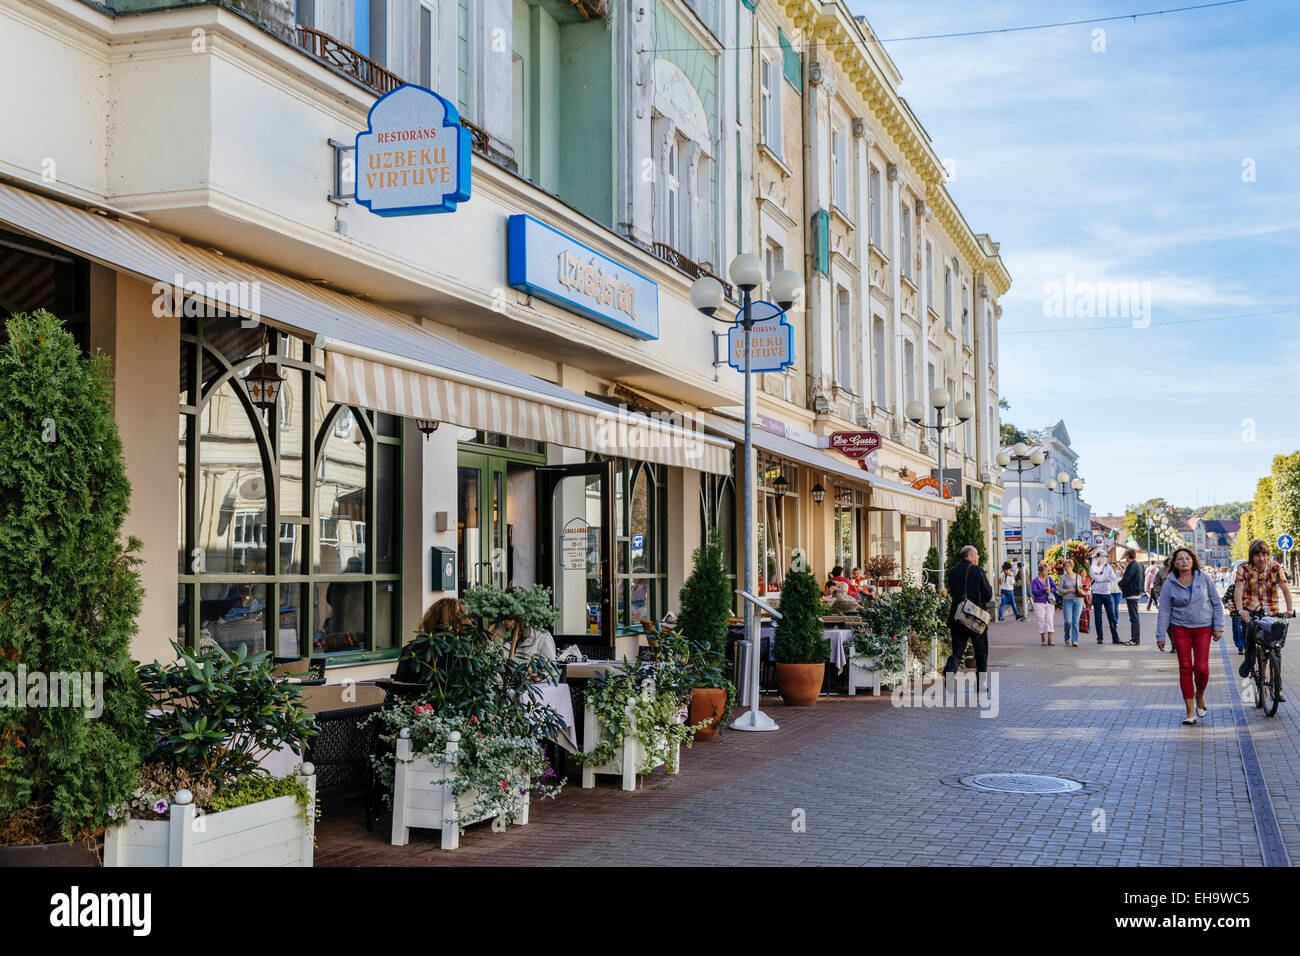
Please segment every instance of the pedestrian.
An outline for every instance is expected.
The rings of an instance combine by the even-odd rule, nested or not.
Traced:
[[[1118,620],[1121,598],[1121,592],[1118,583],[1122,575],[1122,570],[1118,562],[1113,559],[1110,563],[1110,567],[1115,577],[1115,587],[1110,593],[1110,599],[1114,609],[1115,619]]]
[[[1209,651],[1211,639],[1217,642],[1222,636],[1224,627],[1223,606],[1217,590],[1207,574],[1200,570],[1197,558],[1191,550],[1179,547],[1171,556],[1172,572],[1166,582],[1165,599],[1160,606],[1156,634],[1157,643],[1162,651],[1167,631],[1178,657],[1180,684],[1186,710],[1183,725],[1194,725],[1207,714],[1204,694],[1209,678]]]
[[[1016,578],[1011,562],[1004,562],[1001,569],[1000,582],[1000,588],[1001,596],[998,611],[998,620],[1003,621],[1003,608],[1010,606],[1017,621],[1023,620],[1023,616],[1018,609],[1015,597]]]
[[[1238,614],[1235,599],[1236,584],[1234,580],[1227,588],[1222,598],[1222,602],[1226,612],[1232,621],[1233,639],[1238,655],[1244,655],[1245,651],[1244,630],[1244,625]]]
[[[1268,542],[1257,538],[1249,545],[1248,560],[1238,567],[1235,582],[1235,600],[1238,616],[1244,626],[1250,623],[1253,612],[1276,617],[1280,612],[1279,596],[1285,600],[1287,617],[1294,616],[1294,605],[1284,572],[1279,562],[1272,559]],[[1246,646],[1246,659],[1240,667],[1239,672],[1242,677],[1248,677],[1253,659],[1253,646]],[[1285,701],[1284,695],[1279,692],[1276,696],[1279,701]]]
[[[1116,575],[1103,554],[1098,554],[1093,561],[1090,574],[1093,611],[1097,635],[1097,643],[1104,643],[1103,622],[1103,613],[1109,623],[1113,644],[1120,644],[1117,629],[1117,615],[1116,608],[1111,599],[1111,593],[1118,593]]]
[[[1034,606],[1035,616],[1040,634],[1040,646],[1053,646],[1054,613],[1057,590],[1056,582],[1048,575],[1048,567],[1046,562],[1039,562],[1038,573],[1031,583],[1031,588]]]
[[[1060,594],[1062,601],[1064,641],[1066,646],[1078,647],[1079,623],[1084,603],[1080,586],[1080,575],[1076,573],[1074,561],[1066,558],[1060,581]]]
[[[1158,610],[1160,603],[1160,598],[1165,584],[1171,572],[1172,558],[1167,558],[1158,568],[1156,576],[1153,581],[1153,594]],[[1170,646],[1170,653],[1176,653],[1176,648]]]
[[[1143,589],[1147,599],[1146,609],[1150,610],[1153,600],[1152,590],[1157,571],[1157,563],[1153,562],[1149,562],[1145,572]]]
[[[1079,579],[1078,588],[1082,606],[1078,628],[1079,633],[1090,633],[1091,622],[1092,584],[1087,563],[1078,568]]]
[[[959,563],[948,571],[947,586],[950,602],[948,625],[950,631],[952,651],[944,667],[945,674],[956,672],[964,657],[967,644],[972,644],[975,657],[978,689],[987,679],[988,659],[988,644],[987,627],[977,632],[956,619],[958,610],[966,598],[982,609],[992,598],[992,587],[983,569],[977,564],[978,550],[970,544],[961,550]]]
[[[1131,631],[1131,636],[1128,646],[1140,646],[1141,629],[1139,615],[1138,600],[1142,592],[1144,577],[1142,568],[1137,559],[1137,549],[1129,548],[1125,555],[1127,563],[1120,581],[1120,591],[1127,606]]]

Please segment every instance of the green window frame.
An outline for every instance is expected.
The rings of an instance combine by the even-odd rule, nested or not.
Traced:
[[[229,648],[241,643],[272,650],[276,658],[324,657],[330,666],[396,658],[400,648],[403,464],[402,418],[327,402],[324,396],[324,352],[284,333],[242,328],[238,319],[184,318],[179,362],[178,641],[193,649],[209,640]],[[279,408],[272,414],[254,407],[241,377],[264,357],[285,380]],[[334,494],[328,513],[322,502]],[[352,485],[345,494],[342,473]]]

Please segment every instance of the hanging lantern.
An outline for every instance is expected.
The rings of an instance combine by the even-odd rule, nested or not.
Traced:
[[[776,478],[772,481],[772,488],[778,500],[782,498],[788,492],[789,484],[788,480],[784,478],[783,474],[778,474]]]
[[[815,503],[819,505],[824,501],[826,492],[822,485],[819,482],[814,485],[810,492],[812,498]]]
[[[264,360],[251,369],[244,380],[252,401],[259,409],[270,409],[276,407],[284,381],[274,366]]]
[[[439,428],[440,422],[436,420],[420,419],[416,419],[416,426],[427,442],[430,435]]]

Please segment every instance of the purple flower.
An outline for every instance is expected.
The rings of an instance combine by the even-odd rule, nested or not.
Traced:
[[[109,817],[115,819],[117,814],[117,809],[111,807],[108,811]]]
[[[167,800],[159,798],[152,806],[154,812],[160,815],[167,812],[169,805]]]

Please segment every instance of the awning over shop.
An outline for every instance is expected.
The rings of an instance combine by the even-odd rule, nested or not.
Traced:
[[[732,443],[687,427],[633,414],[514,369],[420,326],[411,316],[192,245],[148,227],[110,219],[0,183],[0,223],[146,281],[183,285],[182,292],[232,312],[250,311],[286,331],[307,333],[326,353],[326,389],[329,400],[413,418],[423,418],[576,448],[720,474],[731,474]]]
[[[923,518],[954,519],[957,502],[943,501],[866,471],[850,461],[826,450],[812,447],[760,427],[752,429],[753,444],[757,448],[870,490],[869,508],[896,511],[902,514]],[[743,423],[707,413],[702,417],[708,427],[734,440],[739,448],[744,439]]]

